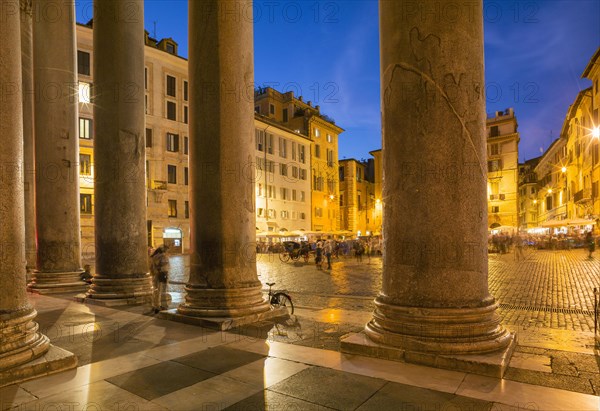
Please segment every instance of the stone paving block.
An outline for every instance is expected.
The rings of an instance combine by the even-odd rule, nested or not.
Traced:
[[[146,400],[151,400],[166,395],[183,388],[204,380],[215,376],[215,374],[174,362],[170,361],[166,361],[161,363],[109,378],[105,380]]]
[[[270,390],[265,390],[224,409],[228,411],[244,411],[257,410],[276,411],[289,410],[318,411],[324,411],[333,409],[321,405],[308,402],[290,396],[277,393]]]
[[[561,353],[555,353],[551,355],[551,365],[553,374],[562,375],[573,376],[577,377],[579,374],[576,368],[574,363],[571,362],[565,354]]]
[[[311,367],[271,387],[270,390],[323,406],[344,410],[353,410],[365,402],[386,384],[384,380],[347,373],[340,371],[318,367]]]
[[[261,359],[265,358],[266,356],[250,352],[240,350],[224,346],[219,346],[214,348],[210,348],[190,355],[174,359],[172,361],[202,370],[211,372],[216,374],[220,374]]]
[[[555,388],[588,394],[594,394],[594,390],[589,379],[566,375],[561,375],[514,368],[509,368],[504,376],[505,379],[520,382],[536,385]]]

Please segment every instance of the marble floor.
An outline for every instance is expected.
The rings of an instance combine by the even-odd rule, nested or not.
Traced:
[[[81,304],[68,299],[44,296],[32,296],[32,301],[38,310],[40,326],[56,345],[78,355],[80,362],[77,369],[0,389],[0,410],[124,410],[263,410],[479,410],[599,410],[600,402],[597,396],[518,382],[372,358],[345,355],[339,352],[273,341],[266,333],[243,334],[213,331],[154,318],[140,308],[136,310],[123,310]]]

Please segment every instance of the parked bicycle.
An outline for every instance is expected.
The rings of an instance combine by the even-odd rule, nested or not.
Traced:
[[[275,308],[279,307],[283,307],[287,309],[288,315],[292,316],[294,312],[294,308],[291,297],[286,292],[281,290],[277,291],[272,291],[272,287],[276,283],[266,283],[269,287],[268,295],[270,304]]]

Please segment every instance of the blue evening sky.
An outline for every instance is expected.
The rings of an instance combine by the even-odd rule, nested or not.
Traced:
[[[379,69],[378,1],[372,0],[254,0],[255,40],[255,82],[259,85],[269,85],[281,91],[294,90],[296,94],[321,106],[321,111],[335,119],[337,125],[347,130],[340,136],[339,157],[367,158],[370,151],[381,147]],[[590,86],[591,82],[580,77],[589,60],[600,45],[600,0],[540,0],[536,1],[486,0],[484,4],[486,82],[488,113],[514,106],[521,136],[520,161],[540,155],[559,134],[568,108],[579,91]],[[179,43],[179,53],[187,58],[187,0],[145,0],[145,24],[147,30],[158,38],[171,37]],[[78,21],[85,22],[91,18],[91,0],[76,0]]]

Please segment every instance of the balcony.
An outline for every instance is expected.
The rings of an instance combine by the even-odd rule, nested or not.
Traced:
[[[591,189],[584,189],[577,192],[573,195],[573,199],[575,203],[583,203],[587,202],[591,200]]]

